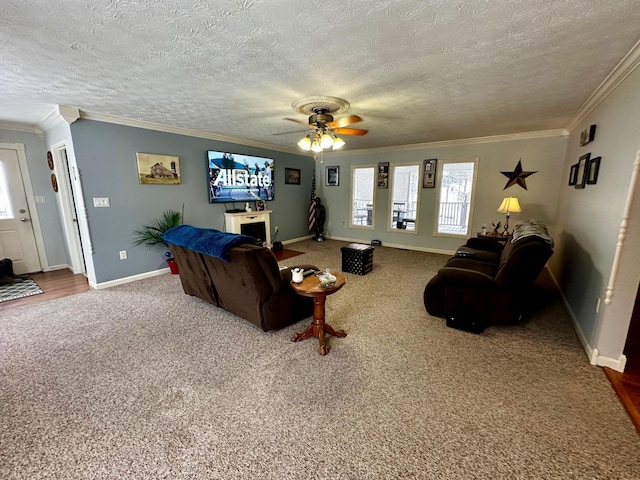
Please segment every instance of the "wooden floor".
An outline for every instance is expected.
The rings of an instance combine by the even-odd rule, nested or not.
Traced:
[[[629,362],[626,367],[624,373],[618,372],[604,366],[604,371],[632,420],[639,434],[640,434],[640,362]]]
[[[84,275],[75,275],[67,270],[56,270],[56,271],[32,274],[32,277],[45,293],[19,299],[0,303],[0,311],[7,310],[20,306],[38,303],[87,291],[91,289]],[[628,362],[625,373],[620,373],[605,367],[604,370],[607,376],[625,408],[629,414],[639,433],[640,433],[640,361],[635,360]],[[293,256],[302,252],[292,252]],[[283,257],[290,258],[286,253]]]
[[[32,279],[40,286],[44,293],[40,294],[0,303],[0,311],[6,310],[20,306],[34,304],[87,291],[90,289],[87,278],[80,274],[76,275],[65,269],[48,272],[37,273],[31,274]]]

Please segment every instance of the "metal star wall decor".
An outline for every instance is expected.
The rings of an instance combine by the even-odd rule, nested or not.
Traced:
[[[509,178],[509,179],[503,190],[508,188],[516,184],[527,190],[526,182],[525,179],[529,176],[538,172],[536,171],[530,171],[526,172],[522,170],[521,158],[518,163],[513,172],[500,172],[504,175]]]

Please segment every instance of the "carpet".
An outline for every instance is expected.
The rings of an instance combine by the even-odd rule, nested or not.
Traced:
[[[294,250],[284,249],[280,251],[275,251],[273,252],[276,257],[277,261],[281,261],[304,254],[305,252],[298,251]]]
[[[0,303],[21,298],[44,293],[35,281],[30,278],[19,282],[11,284],[6,284],[0,285]]]
[[[376,246],[372,271],[364,276],[345,274],[347,285],[326,299],[326,320],[333,328],[347,331],[346,338],[327,337],[330,353],[320,356],[316,338],[291,343],[291,336],[306,329],[310,317],[279,331],[264,332],[247,321],[182,292],[179,276],[168,274],[0,312],[0,479],[76,479],[373,480],[377,479],[516,480],[640,479],[640,438],[601,369],[590,365],[552,281],[546,277],[536,292],[537,309],[525,322],[510,326],[489,326],[480,336],[446,327],[444,320],[426,314],[422,297],[424,286],[449,256]],[[294,243],[295,249],[306,252],[295,261],[340,270],[342,241]]]

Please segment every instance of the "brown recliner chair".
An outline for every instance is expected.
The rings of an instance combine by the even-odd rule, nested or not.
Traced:
[[[474,328],[481,330],[485,324],[505,324],[517,322],[526,309],[528,300],[535,281],[553,252],[553,241],[548,235],[546,226],[537,221],[529,221],[515,226],[513,237],[508,237],[504,246],[492,240],[477,238],[469,239],[426,285],[423,297],[425,308],[429,314],[447,319],[448,324],[474,324]]]
[[[313,311],[313,299],[297,295],[290,287],[291,272],[289,268],[280,270],[273,252],[267,248],[251,244],[241,244],[229,249],[229,261],[174,244],[167,242],[170,250],[179,267],[180,278],[185,293],[199,298],[211,304],[224,309],[249,321],[265,331],[282,328],[312,315]],[[295,265],[306,269],[318,269],[312,265]],[[202,228],[202,233],[206,235],[206,230]],[[196,227],[187,227],[193,231]]]

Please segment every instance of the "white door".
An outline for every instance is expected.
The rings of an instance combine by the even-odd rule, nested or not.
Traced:
[[[8,258],[12,260],[15,273],[26,273],[35,272],[41,269],[32,225],[19,163],[17,151],[10,149],[0,149],[0,259]]]

